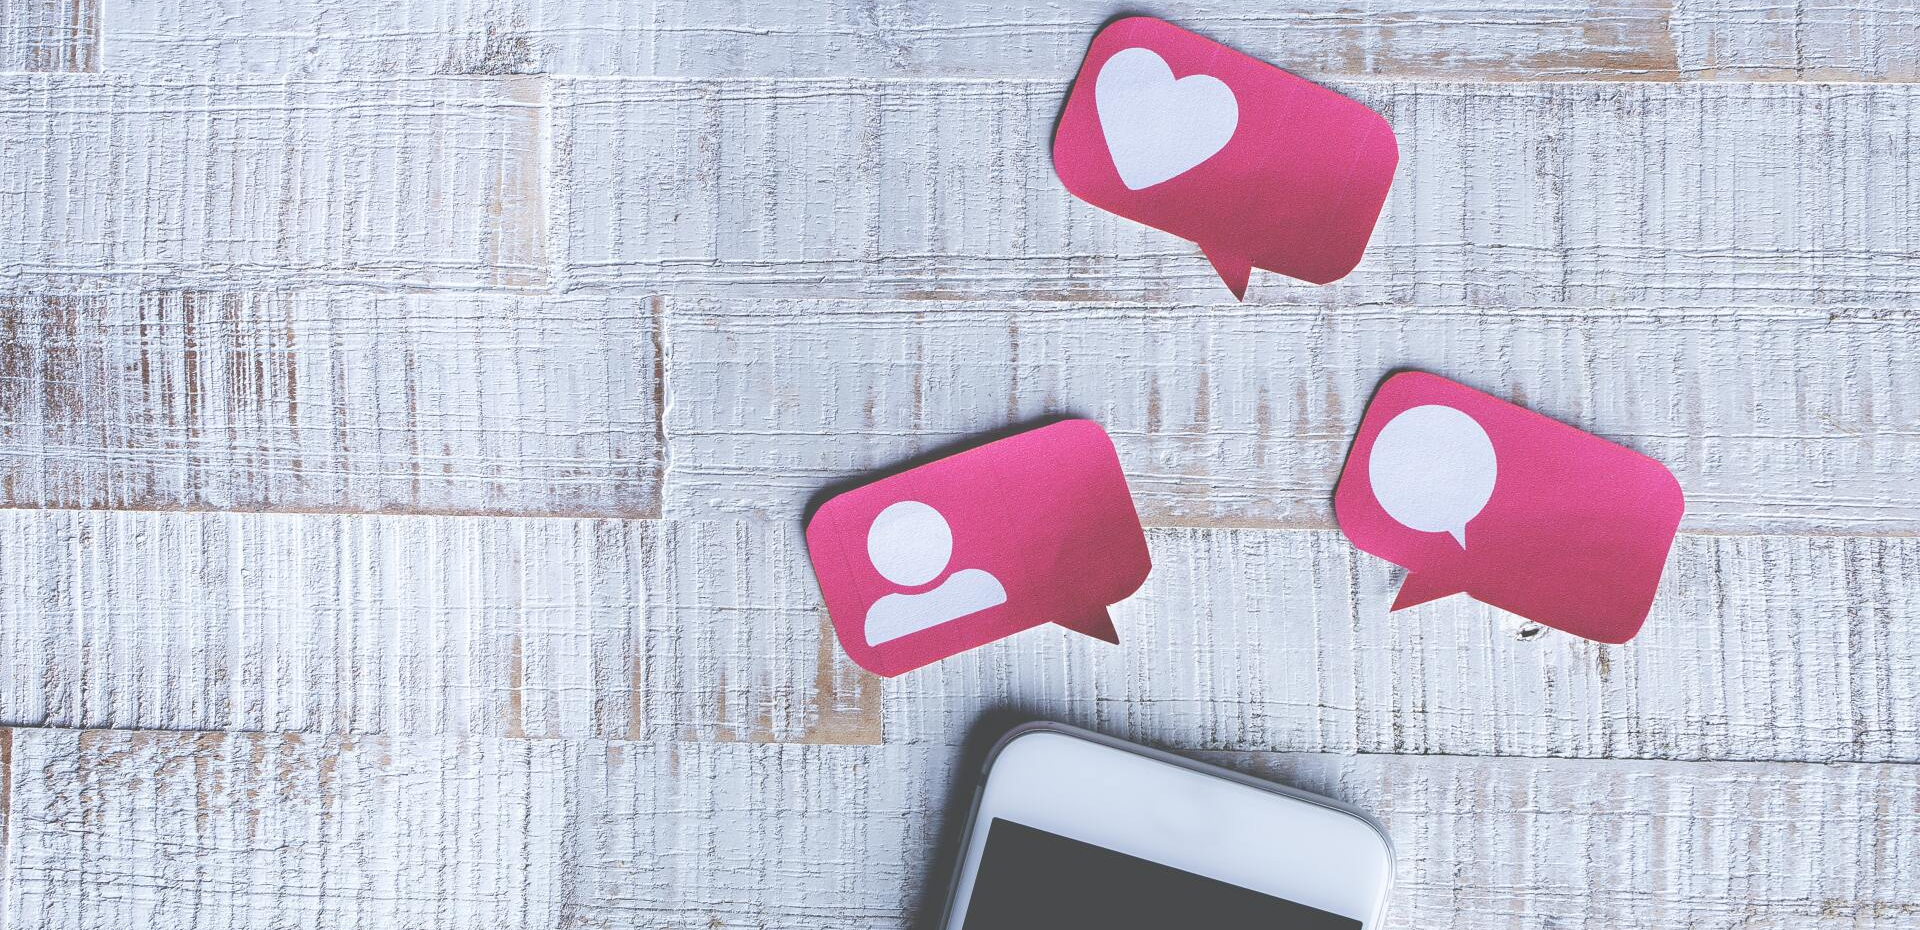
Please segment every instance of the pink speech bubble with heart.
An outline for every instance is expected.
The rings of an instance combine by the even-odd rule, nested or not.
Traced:
[[[1668,469],[1649,457],[1450,380],[1423,373],[1401,373],[1384,382],[1367,408],[1335,494],[1336,517],[1343,532],[1358,548],[1409,570],[1392,609],[1396,610],[1461,592],[1521,616],[1596,641],[1621,644],[1635,635],[1646,620],[1685,506],[1681,489]]]
[[[820,507],[806,528],[808,547],[826,606],[844,650],[864,669],[890,677],[1027,629],[1052,623],[1111,642],[1119,641],[1106,609],[1139,589],[1151,567],[1144,534],[1111,440],[1096,422],[1070,419],[962,452],[835,496]]]
[[[1197,243],[1236,297],[1243,297],[1251,268],[1261,267],[1321,285],[1344,277],[1359,263],[1385,201],[1398,160],[1397,142],[1386,120],[1358,102],[1163,21],[1134,16],[1108,25],[1093,40],[1057,128],[1053,149],[1055,170],[1070,193],[1096,206]]]

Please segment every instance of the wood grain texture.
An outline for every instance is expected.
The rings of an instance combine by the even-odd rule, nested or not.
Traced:
[[[471,74],[497,75],[536,72],[547,49],[531,30],[530,15],[538,15],[540,4],[526,0],[370,0],[348,3],[302,0],[261,4],[237,0],[104,0],[112,26],[107,35],[107,55],[112,71],[328,75]],[[630,7],[636,19],[642,8]]]
[[[11,850],[12,770],[14,731],[8,728],[0,728],[0,875],[11,876]],[[10,911],[9,882],[0,882],[0,927],[7,926],[7,915]]]
[[[1913,86],[1762,84],[1455,84],[1408,82],[1341,86],[1386,115],[1400,137],[1402,168],[1367,257],[1348,280],[1322,289],[1260,274],[1249,295],[1256,303],[1528,306],[1910,306],[1920,290],[1908,266],[1920,240],[1920,195],[1909,155],[1920,143],[1920,97]],[[1006,297],[1220,301],[1227,293],[1193,245],[1077,202],[1055,180],[1046,150],[1063,89],[1058,81],[686,81],[565,79],[555,82],[555,147],[563,153],[552,201],[567,224],[563,279],[570,287],[627,288],[638,283],[684,296],[724,286],[728,294]]]
[[[1920,5],[1763,0],[1194,0],[1163,15],[1362,99],[1394,123],[1404,161],[1366,263],[1327,289],[1257,275],[1248,305],[1234,305],[1193,246],[1074,201],[1055,180],[1046,151],[1066,85],[1110,4],[624,0],[0,0],[0,73],[0,90],[0,928],[907,927],[936,907],[972,777],[960,749],[991,720],[1047,716],[1170,747],[1356,802],[1388,823],[1403,857],[1391,928],[1908,930],[1920,922],[1920,625],[1920,273]],[[1644,634],[1624,647],[1580,641],[1459,597],[1388,614],[1400,573],[1331,531],[1326,505],[1346,444],[1377,379],[1400,366],[1443,372],[1650,453],[1675,468],[1692,508]],[[1148,523],[1156,572],[1116,611],[1118,647],[1045,626],[892,680],[848,662],[822,609],[799,528],[805,498],[827,484],[1008,426],[1077,413],[1113,431]]]
[[[418,741],[404,744],[272,734],[90,732],[15,730],[14,859],[6,924],[11,929],[40,928],[209,927],[470,928],[559,927],[556,865],[564,855],[563,759],[555,742],[522,740]]]
[[[721,521],[665,522],[654,585],[658,620],[649,626],[646,680],[646,732],[661,739],[865,744],[882,741],[882,681],[856,667],[841,650],[823,608],[797,522]]]
[[[0,238],[0,282],[15,290],[162,288],[244,290],[330,284],[393,288],[540,285],[545,277],[543,89],[538,80],[416,77],[387,80],[187,77],[18,76],[0,82],[0,110],[11,115],[0,127],[0,214],[10,218]]]
[[[1611,648],[1529,626],[1462,597],[1388,615],[1398,573],[1329,532],[1174,529],[1150,533],[1157,568],[1141,593],[1115,608],[1123,645],[1114,648],[1046,626],[885,683],[855,669],[841,653],[821,608],[797,524],[12,511],[0,513],[0,651],[0,721],[78,727],[276,730],[705,741],[955,744],[981,712],[1010,708],[1186,748],[1696,759],[1920,762],[1920,633],[1902,619],[1920,615],[1920,538],[1681,537],[1649,625],[1632,645]]]
[[[488,294],[396,295],[325,291],[285,293],[175,292],[64,297],[0,296],[0,502],[10,506],[574,514],[656,516],[661,462],[656,303],[645,299],[522,298]]]
[[[1920,538],[1680,537],[1646,626],[1627,646],[1606,646],[1538,627],[1461,596],[1394,614],[1387,610],[1403,575],[1385,562],[1357,552],[1337,533],[1180,529],[1149,533],[1156,568],[1141,592],[1112,610],[1122,643],[1114,648],[1051,626],[1028,632],[885,683],[888,742],[955,742],[982,712],[999,710],[1081,724],[1124,736],[1184,748],[1508,756],[1920,762],[1920,633],[1909,620],[1920,615],[1920,590],[1907,581],[1920,563]]]
[[[1673,28],[1681,69],[1692,76],[1722,80],[1920,81],[1920,3],[1913,0],[1874,0],[1864,3],[1841,0],[1683,0],[1674,9]]]
[[[672,472],[667,489],[670,513],[792,514],[820,487],[1041,417],[1069,414],[1098,419],[1113,435],[1143,519],[1150,524],[1332,527],[1331,498],[1354,431],[1377,382],[1398,368],[1418,368],[1449,375],[1667,462],[1687,494],[1689,530],[1712,532],[1914,532],[1920,529],[1920,404],[1914,403],[1920,319],[1906,312],[1602,308],[1501,310],[1466,305],[1299,307],[981,301],[694,300],[669,303]]]
[[[0,72],[91,72],[100,70],[101,16],[102,0],[0,0]]]
[[[824,627],[803,551],[761,528],[626,521],[0,510],[0,655],[0,722],[53,726],[322,732],[877,742],[881,727],[878,684],[848,662]]]
[[[782,77],[935,75],[1070,77],[1094,31],[1117,12],[1111,3],[1074,0],[1033,7],[890,0],[875,3],[798,5],[762,0],[733,4],[672,0],[641,6],[613,0],[439,0],[429,3],[373,2],[348,8],[332,0],[310,0],[265,6],[225,0],[109,0],[109,58],[116,70],[248,70],[283,73],[538,72],[629,76]],[[1325,77],[1383,74],[1450,78],[1669,79],[1677,76],[1670,0],[1394,0],[1357,6],[1310,2],[1275,5],[1231,0],[1200,0],[1163,12],[1187,27],[1303,74]],[[1712,33],[1714,20],[1698,16],[1698,30]]]
[[[461,518],[408,519],[294,515],[9,511],[0,514],[0,561],[7,579],[0,637],[10,660],[0,667],[6,721],[59,726],[539,735],[625,732],[648,619],[637,524]]]
[[[1015,8],[919,1],[798,6],[767,0],[730,5],[670,0],[643,8],[616,0],[447,0],[407,3],[388,0],[346,6],[334,0],[260,4],[223,0],[106,0],[106,56],[115,72],[248,72],[287,74],[522,73],[723,78],[954,76],[1070,79],[1092,35],[1116,10],[1110,3],[1078,0]],[[1920,74],[1920,6],[1909,0],[1858,3],[1767,0],[1396,0],[1358,5],[1198,0],[1161,12],[1193,30],[1315,80],[1378,77],[1460,80],[1755,80],[1914,81]],[[88,0],[11,0],[47,37],[18,60],[41,62],[91,53],[67,37],[98,32]],[[90,67],[26,67],[30,70],[94,70]]]
[[[681,745],[481,739],[311,739],[278,735],[18,731],[15,738],[14,867],[8,926],[18,928],[222,925],[384,927],[897,927],[938,904],[937,811],[971,784],[948,751],[908,747]],[[1707,763],[1703,764],[1231,754],[1210,759],[1327,792],[1378,814],[1395,836],[1402,867],[1387,927],[1599,928],[1620,926],[1890,928],[1910,925],[1920,906],[1920,766]]]
[[[569,839],[578,851],[570,929],[596,928],[901,927],[928,900],[922,890],[942,838],[939,815],[953,788],[955,753],[931,747],[568,744],[579,755],[569,794],[577,800],[578,832]]]

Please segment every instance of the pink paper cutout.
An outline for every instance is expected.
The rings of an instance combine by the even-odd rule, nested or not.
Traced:
[[[1624,643],[1638,633],[1648,614],[1686,503],[1670,470],[1651,458],[1450,380],[1424,373],[1402,373],[1385,381],[1367,408],[1336,491],[1334,508],[1342,531],[1356,547],[1410,571],[1391,609],[1397,610],[1458,593],[1575,635],[1607,643]],[[1480,463],[1474,437],[1444,424],[1436,431],[1411,430],[1414,444],[1389,439],[1399,453],[1383,453],[1388,471],[1427,455],[1426,473],[1400,474],[1389,488],[1376,491],[1375,447],[1383,432],[1405,414],[1433,425],[1432,408],[1448,408],[1471,419],[1489,441],[1498,468],[1483,506],[1474,511],[1474,481]],[[1424,479],[1436,500],[1414,494]],[[1423,524],[1418,530],[1397,517]]]
[[[1359,263],[1383,205],[1398,161],[1397,143],[1388,122],[1361,103],[1163,21],[1134,16],[1108,25],[1092,41],[1057,128],[1052,154],[1056,171],[1068,191],[1093,205],[1198,243],[1236,298],[1243,298],[1251,267],[1261,267],[1321,285],[1343,278]],[[1229,139],[1218,145],[1218,130],[1230,107],[1237,109]],[[1230,105],[1215,83],[1232,92]]]
[[[1110,642],[1119,642],[1106,608],[1137,591],[1151,567],[1143,531],[1111,440],[1096,422],[1070,419],[965,451],[835,496],[820,507],[806,529],[809,551],[827,608],[844,650],[864,669],[889,677],[1049,622]],[[937,523],[943,519],[949,531],[951,553],[942,561]]]

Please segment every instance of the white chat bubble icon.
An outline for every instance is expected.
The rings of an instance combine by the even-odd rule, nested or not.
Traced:
[[[1424,405],[1408,409],[1394,417],[1375,438],[1368,463],[1368,477],[1375,498],[1395,521],[1420,532],[1446,532],[1466,548],[1466,526],[1490,501],[1496,480],[1497,460],[1493,446],[1485,430],[1468,414],[1445,405]]]

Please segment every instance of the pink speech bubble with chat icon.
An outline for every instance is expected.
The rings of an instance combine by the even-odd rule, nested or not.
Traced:
[[[1392,609],[1397,610],[1460,592],[1520,616],[1596,641],[1621,644],[1634,636],[1645,622],[1685,507],[1681,488],[1667,468],[1649,457],[1455,382],[1426,373],[1401,373],[1384,382],[1367,408],[1335,494],[1337,523],[1356,547],[1409,570]]]
[[[1346,276],[1360,260],[1385,201],[1398,160],[1397,142],[1387,121],[1361,103],[1166,22],[1145,16],[1112,22],[1093,39],[1059,123],[1052,150],[1056,173],[1070,192],[1093,205],[1197,243],[1237,298],[1243,297],[1252,267],[1264,268],[1321,285]]]
[[[805,530],[809,550],[826,606],[844,650],[864,669],[890,677],[1036,626],[1052,623],[1111,642],[1119,642],[1106,608],[1134,593],[1146,579],[1151,565],[1143,531],[1112,442],[1098,423],[1070,419],[971,449],[834,496],[819,508]]]

